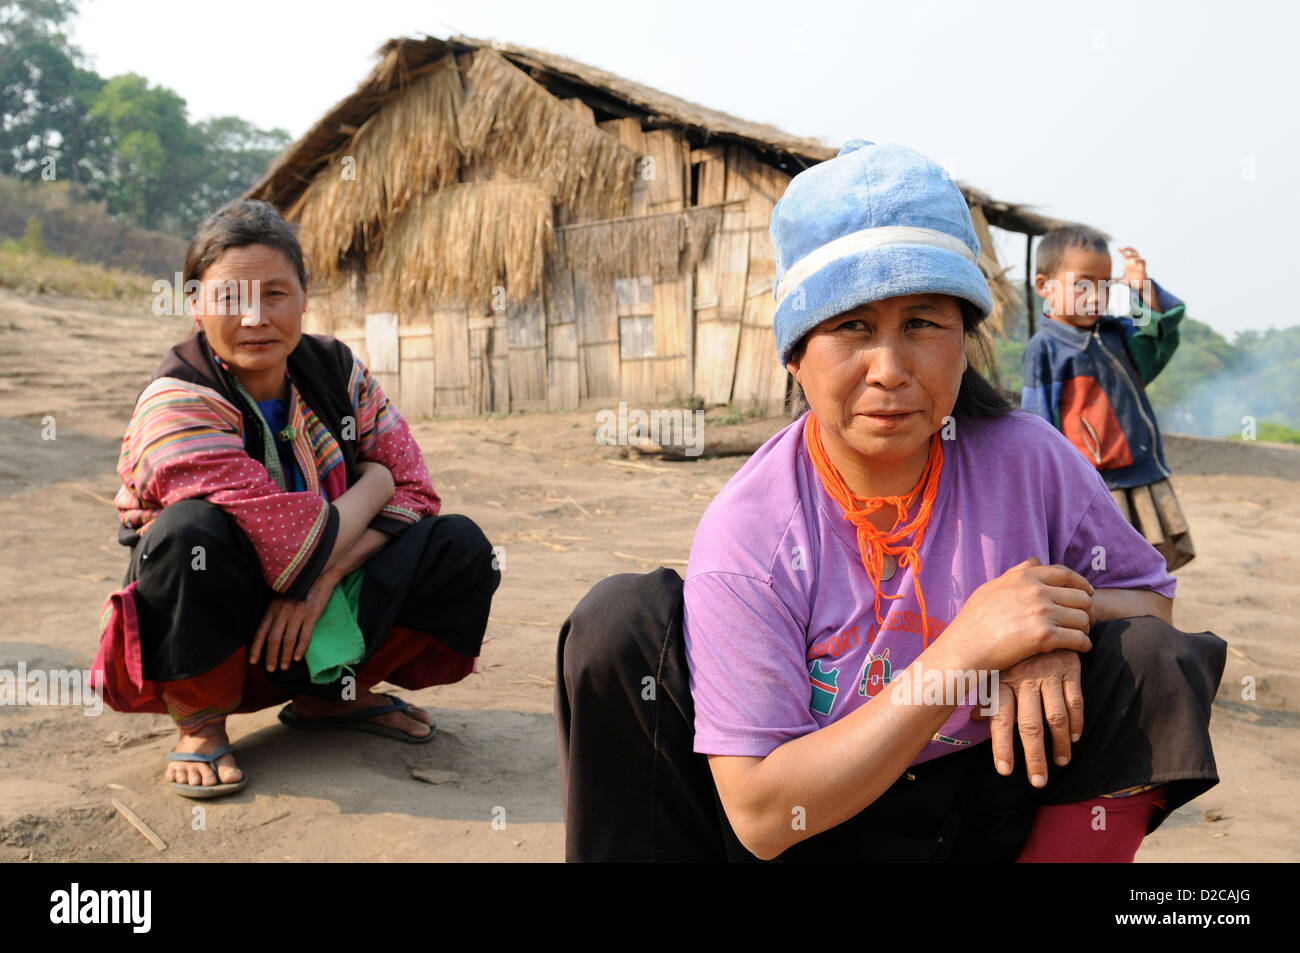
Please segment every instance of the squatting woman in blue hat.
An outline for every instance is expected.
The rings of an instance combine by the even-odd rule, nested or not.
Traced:
[[[1013,408],[966,360],[967,345],[993,307],[969,213],[960,190],[939,166],[907,148],[859,141],[794,178],[772,214],[771,233],[777,259],[775,334],[778,352],[810,408],[760,448],[712,501],[697,529],[685,581],[668,569],[603,579],[576,607],[559,636],[556,709],[569,860],[1131,860],[1142,839],[1176,808],[1218,783],[1207,722],[1224,663],[1225,643],[1212,633],[1186,634],[1171,625],[1175,582],[1160,555],[1124,520],[1099,474],[1048,423]]]

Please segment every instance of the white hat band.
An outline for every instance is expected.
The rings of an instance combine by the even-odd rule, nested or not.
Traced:
[[[943,231],[921,227],[901,226],[881,226],[857,231],[828,242],[792,265],[777,285],[776,298],[778,306],[791,291],[809,277],[836,260],[850,256],[871,248],[892,245],[924,245],[939,248],[962,255],[973,264],[978,264],[976,256],[963,241]]]

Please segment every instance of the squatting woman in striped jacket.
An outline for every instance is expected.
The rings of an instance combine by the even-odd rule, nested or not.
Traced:
[[[459,680],[474,669],[498,576],[490,546],[477,526],[464,516],[440,515],[441,502],[408,426],[361,361],[334,338],[301,333],[308,275],[293,228],[265,202],[232,202],[203,223],[186,256],[185,289],[196,331],[166,355],[137,401],[121,446],[118,539],[132,551],[123,587],[106,600],[96,673],[106,701],[118,711],[170,713],[181,735],[165,772],[178,794],[209,798],[235,792],[245,785],[226,731],[226,716],[290,701],[279,717],[292,727],[347,727],[414,742],[428,741],[434,731],[428,712],[368,689],[382,679],[410,690]]]

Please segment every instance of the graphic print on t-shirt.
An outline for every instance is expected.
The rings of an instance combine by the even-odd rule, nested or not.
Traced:
[[[932,741],[940,742],[956,746],[962,746],[969,745],[971,742],[967,740],[953,738],[937,731],[932,737]]]
[[[886,648],[882,653],[876,654],[868,653],[858,688],[858,694],[868,697],[875,697],[890,681],[891,674],[890,649]]]
[[[810,710],[823,715],[829,715],[838,691],[837,681],[840,669],[833,667],[828,671],[823,670],[820,658],[813,662],[810,672],[811,693]]]

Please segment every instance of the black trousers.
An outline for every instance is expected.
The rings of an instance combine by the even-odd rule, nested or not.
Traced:
[[[859,814],[784,851],[779,861],[1012,861],[1027,838],[1037,805],[1074,803],[1143,783],[1168,784],[1167,807],[1154,815],[1148,834],[1170,813],[1219,782],[1208,731],[1211,705],[1225,666],[1226,643],[1211,633],[1186,634],[1152,616],[1101,622],[1092,630],[1093,650],[1080,656],[1086,727],[1065,768],[1052,764],[1050,735],[1044,739],[1050,763],[1047,787],[1035,790],[1025,777],[1023,748],[1016,737],[1016,769],[1009,778],[995,772],[990,741],[913,767]],[[567,860],[573,861],[757,861],[736,838],[723,809],[705,755],[693,752],[694,714],[682,634],[682,581],[675,572],[663,568],[644,575],[624,574],[603,579],[581,601],[560,630],[555,703],[560,776],[565,808]]]
[[[135,579],[144,675],[151,680],[166,681],[195,677],[217,667],[242,645],[250,645],[274,593],[264,580],[256,551],[236,522],[221,507],[199,498],[167,505],[134,547],[124,585]],[[424,519],[404,530],[365,563],[357,618],[367,649],[358,669],[377,650],[394,624],[429,633],[460,654],[476,658],[480,651],[492,597],[500,581],[490,544],[476,524],[463,515],[441,515]],[[313,684],[304,658],[267,676],[290,691],[337,699],[341,685]]]

